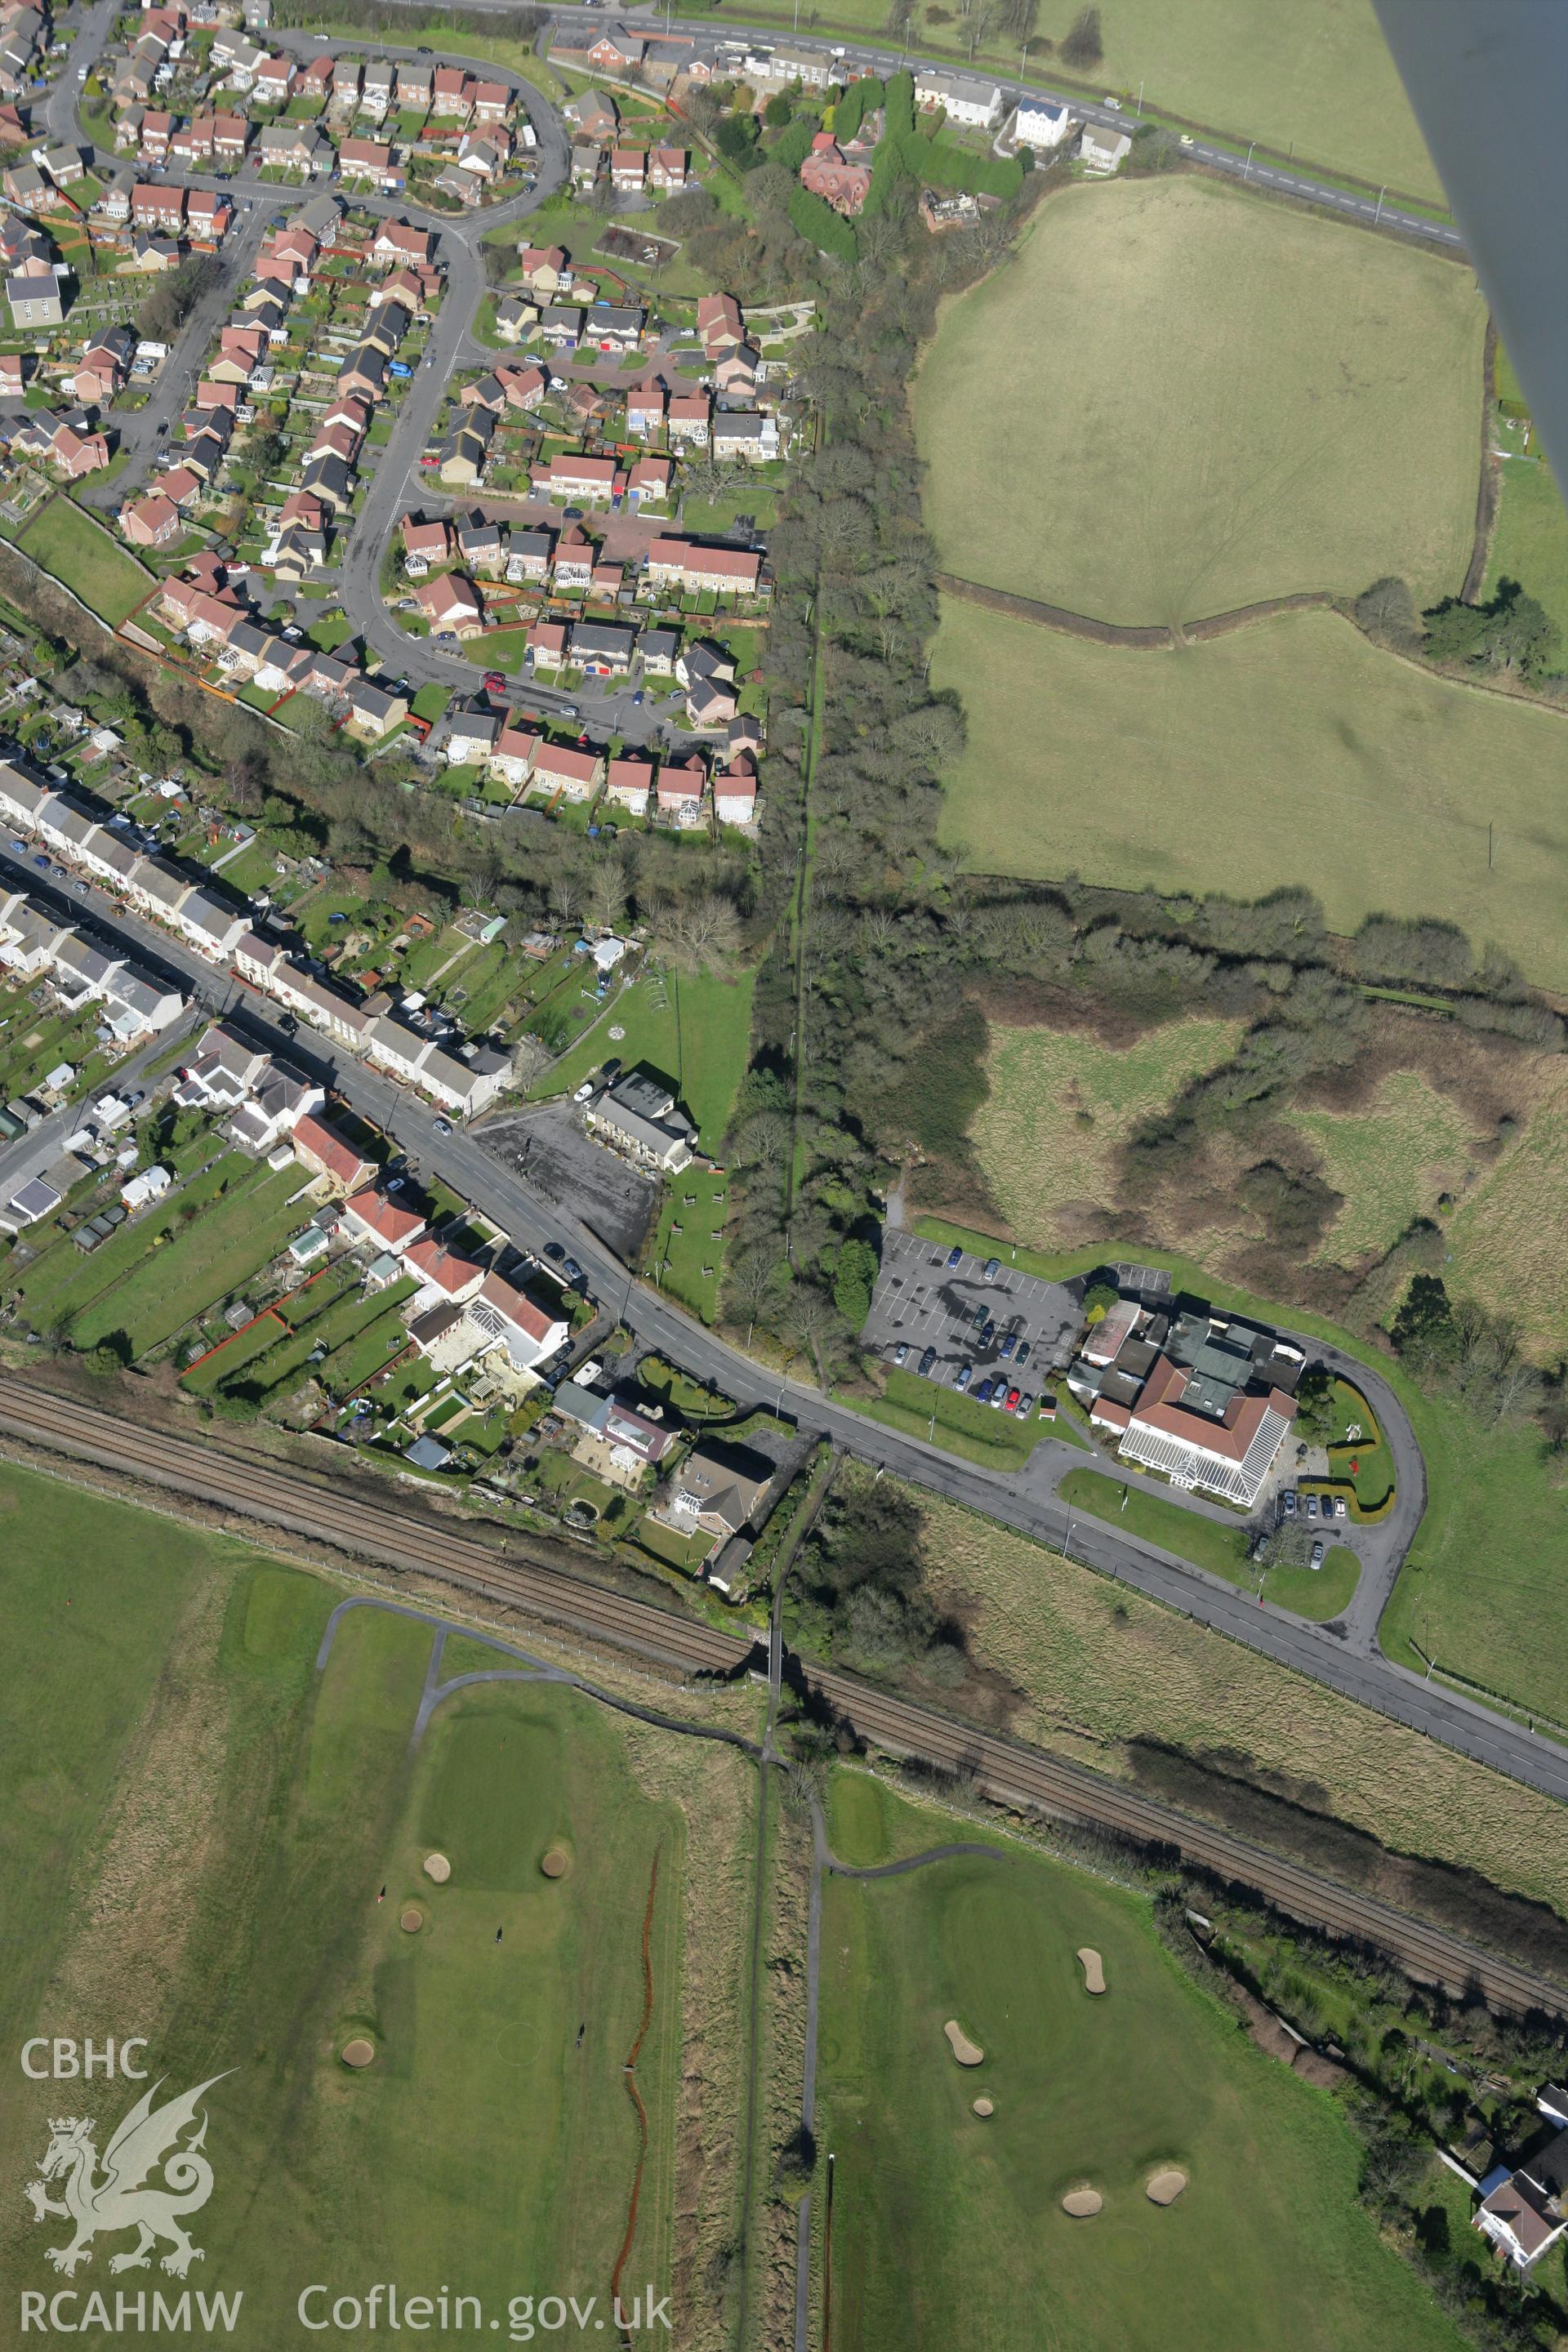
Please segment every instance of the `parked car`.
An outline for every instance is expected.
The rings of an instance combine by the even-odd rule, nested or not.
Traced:
[[[988,1284],[994,1283],[1000,1270],[1001,1261],[995,1256],[987,1261],[983,1270],[983,1280]]]
[[[921,1356],[918,1369],[920,1377],[928,1377],[936,1360],[936,1349],[933,1344],[926,1348]]]
[[[896,1366],[902,1367],[907,1360],[909,1353],[909,1347],[908,1343],[900,1342],[893,1351],[893,1360]]]
[[[989,1308],[983,1302],[975,1310],[971,1319],[975,1329],[983,1328],[990,1319]]]
[[[482,683],[486,691],[494,694],[504,694],[507,689],[507,681],[504,674],[496,669],[485,672]]]
[[[1027,1418],[1033,1411],[1035,1402],[1032,1392],[1024,1390],[1019,1396],[1017,1410],[1020,1418]]]
[[[440,1136],[450,1136],[453,1131],[451,1122],[444,1117],[438,1116],[433,1120],[434,1131]]]
[[[988,1378],[983,1381],[974,1391],[974,1401],[978,1403],[984,1405],[989,1404],[993,1391],[994,1382]]]
[[[1283,1517],[1288,1519],[1292,1518],[1296,1516],[1298,1497],[1294,1489],[1287,1489],[1282,1494],[1280,1499]]]
[[[1305,1497],[1308,1520],[1316,1520],[1319,1514],[1319,1498],[1315,1493],[1310,1493]]]
[[[1015,1361],[1020,1370],[1028,1360],[1030,1355],[1032,1343],[1026,1338],[1019,1340]]]
[[[1323,1565],[1326,1554],[1323,1541],[1320,1538],[1312,1544],[1310,1565],[1313,1570],[1321,1570]]]
[[[973,1369],[973,1363],[967,1361],[961,1366],[956,1377],[955,1385],[958,1391],[967,1391],[972,1381]]]
[[[552,1262],[563,1259],[565,1254],[563,1246],[559,1243],[552,1242],[545,1245],[544,1255]]]
[[[989,1349],[994,1340],[995,1328],[994,1320],[988,1318],[981,1328],[979,1344],[983,1349]]]
[[[583,1083],[574,1093],[573,1099],[574,1103],[585,1103],[595,1092],[595,1084],[591,1079]]]
[[[1004,1361],[1012,1358],[1017,1347],[1017,1336],[1016,1332],[1008,1332],[1003,1339],[1000,1349],[1000,1355]]]
[[[1022,1392],[1016,1385],[1008,1391],[1005,1402],[1005,1410],[1010,1413],[1016,1413],[1022,1399]]]
[[[569,1280],[574,1283],[582,1283],[584,1279],[584,1271],[574,1259],[569,1256],[563,1261],[563,1270]]]
[[[954,1245],[947,1255],[946,1265],[949,1270],[956,1268],[962,1262],[963,1253],[961,1246]]]
[[[991,1409],[1002,1409],[1005,1406],[1008,1391],[1008,1385],[1005,1378],[996,1380],[990,1401]]]
[[[1336,1496],[1333,1500],[1334,1517],[1338,1520],[1344,1520],[1348,1518],[1348,1504],[1343,1496]]]

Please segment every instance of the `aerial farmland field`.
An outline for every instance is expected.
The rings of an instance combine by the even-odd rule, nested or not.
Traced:
[[[1373,910],[1454,920],[1478,942],[1497,940],[1540,985],[1568,987],[1568,943],[1560,917],[1568,890],[1568,807],[1561,789],[1568,722],[1559,712],[1435,677],[1374,647],[1333,614],[1290,613],[1174,652],[1125,651],[946,599],[931,666],[934,684],[961,692],[968,719],[968,748],[948,787],[943,832],[980,871],[1047,878],[1076,871],[1091,882],[1257,896],[1284,883],[1305,883],[1320,896],[1332,929],[1350,932]]]
[[[1354,2203],[1359,2147],[1332,2105],[1249,2044],[1157,1943],[1145,1900],[1017,1849],[953,1855],[881,1880],[827,1879],[824,1901],[823,2141],[835,2154],[830,2278],[833,2339],[868,2352],[915,2343],[984,2344],[993,2352],[1060,2343],[1085,2352],[1170,2352],[1228,2342],[1300,2352],[1458,2347],[1459,2334]],[[953,1835],[952,1822],[882,1790],[892,1850],[938,1846]],[[1077,2219],[1062,2203],[1087,2189],[1099,2206]],[[1169,2205],[1148,2194],[1163,2177],[1183,2183]],[[879,1863],[887,1846],[842,1858]],[[1105,1990],[1090,1993],[1092,1960]]]
[[[85,2033],[143,2032],[171,2095],[212,2079],[205,2144],[216,2184],[194,2231],[204,2256],[190,2285],[246,2292],[247,2317],[292,2337],[299,2293],[314,2281],[348,2294],[392,2278],[406,2295],[461,2290],[498,2314],[518,2295],[645,2298],[671,2285],[693,1765],[661,1762],[660,1738],[557,1684],[479,1682],[446,1697],[412,1740],[433,1639],[431,1625],[373,1607],[351,1608],[321,1664],[321,1636],[341,1591],[238,1545],[7,1468],[0,1477],[0,1515],[30,1540],[7,1551],[4,1630],[30,1669],[5,1756],[6,1881],[38,1928],[8,1950],[0,2002],[21,2039],[45,2006]],[[0,2242],[26,2284],[43,2284],[60,2224],[36,2227],[19,2190],[41,2157],[58,2092],[43,2083],[13,2098],[0,2145]],[[509,1663],[455,1635],[440,1679]],[[722,1750],[706,1749],[735,1779],[731,1827],[745,1822],[749,1774]],[[111,2127],[130,2098],[99,2083],[92,2112]],[[725,1941],[702,1953],[722,2015]]]
[[[1485,306],[1468,273],[1431,255],[1193,177],[1068,186],[1045,202],[1012,262],[948,304],[916,382],[913,411],[928,471],[927,512],[942,567],[963,578],[1120,625],[1173,625],[1304,590],[1353,594],[1385,573],[1405,577],[1422,605],[1459,590],[1471,548],[1479,470]]]

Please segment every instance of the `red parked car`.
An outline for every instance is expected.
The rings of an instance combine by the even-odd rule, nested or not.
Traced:
[[[505,675],[494,669],[484,674],[483,684],[485,690],[492,694],[504,694],[507,688],[507,682]]]

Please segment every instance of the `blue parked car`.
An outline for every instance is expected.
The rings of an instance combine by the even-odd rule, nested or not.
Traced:
[[[974,1401],[980,1404],[986,1405],[990,1403],[994,1386],[993,1381],[989,1378],[983,1380],[974,1392]]]
[[[955,1246],[950,1250],[946,1263],[950,1270],[956,1267],[961,1264],[963,1253],[961,1246]]]
[[[1016,1333],[1010,1331],[1003,1339],[1000,1349],[1000,1356],[1005,1361],[1013,1356],[1017,1345],[1017,1338]]]
[[[934,1346],[927,1346],[920,1360],[919,1373],[921,1378],[929,1376],[936,1359],[936,1349]]]

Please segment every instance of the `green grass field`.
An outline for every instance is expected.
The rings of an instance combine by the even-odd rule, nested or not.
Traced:
[[[1247,1537],[1241,1523],[1210,1519],[1138,1485],[1125,1485],[1096,1470],[1073,1468],[1058,1483],[1061,1501],[1176,1555],[1236,1585],[1258,1590],[1260,1571],[1247,1558]],[[1261,1578],[1263,1598],[1313,1621],[1326,1622],[1338,1616],[1349,1603],[1360,1577],[1355,1554],[1342,1546],[1329,1548],[1321,1570],[1281,1566],[1268,1569]]]
[[[753,971],[731,982],[710,974],[681,974],[672,971],[655,977],[642,976],[624,989],[603,1017],[549,1070],[531,1091],[536,1095],[571,1093],[607,1058],[617,1055],[627,1070],[645,1062],[678,1086],[679,1097],[699,1128],[701,1149],[715,1152],[726,1128],[748,1055]],[[617,1041],[608,1034],[613,1026],[624,1027],[626,1035]]]
[[[1366,1110],[1339,1113],[1300,1108],[1291,1114],[1292,1123],[1310,1138],[1321,1156],[1321,1175],[1346,1197],[1317,1255],[1335,1264],[1353,1265],[1369,1254],[1386,1252],[1417,1215],[1431,1216],[1440,1194],[1459,1192],[1471,1162],[1474,1124],[1447,1094],[1438,1092],[1416,1071],[1397,1071],[1389,1076]]]
[[[912,1370],[888,1369],[884,1393],[874,1398],[837,1392],[840,1400],[886,1425],[921,1438],[984,1467],[1004,1472],[1023,1468],[1041,1438],[1056,1433],[1052,1424],[1033,1415],[1026,1421],[979,1403],[970,1395],[916,1374]]]
[[[246,2318],[277,2339],[295,2326],[297,2295],[313,2280],[350,2293],[395,2278],[405,2295],[461,2290],[502,2320],[513,2294],[597,2295],[602,2313],[626,2221],[640,2135],[624,2070],[644,2006],[643,1931],[650,1888],[651,2017],[636,2070],[650,2134],[626,2289],[669,2286],[685,1826],[681,1810],[641,1792],[618,1720],[563,1688],[480,1685],[445,1703],[415,1757],[407,1746],[430,1642],[429,1629],[378,1612],[352,1612],[321,1678],[313,1659],[336,1590],[232,1545],[8,1469],[0,1474],[0,1507],[28,1515],[29,1540],[0,1597],[13,1653],[29,1663],[5,1727],[7,1885],[33,1920],[26,1938],[7,1938],[1,2001],[22,2036],[48,1979],[80,2032],[144,2032],[154,2070],[177,2088],[233,2069],[205,2102],[216,2188],[195,2234],[205,2255],[190,2284],[246,2294]],[[58,2092],[40,2082],[7,2103],[0,2242],[28,2284],[50,2278],[18,2186],[41,2152]],[[375,2064],[352,2074],[338,2053],[355,2031],[374,2040]],[[568,1876],[547,1882],[539,1860],[557,1842],[572,1855]],[[421,1867],[432,1849],[451,1857],[450,1885],[436,1887]],[[124,2100],[95,2084],[100,2120]],[[417,1936],[399,1926],[409,1902],[425,1920]]]
[[[117,627],[143,602],[155,584],[153,577],[68,499],[58,495],[50,500],[17,537],[20,549],[76,593],[101,618]]]
[[[1042,1858],[1018,1852],[1008,1859],[961,1856],[880,1882],[826,1881],[818,2139],[836,2155],[831,2284],[834,2341],[872,2352],[914,2344],[984,2346],[991,2352],[1061,2345],[1078,2352],[1175,2352],[1246,2345],[1250,2352],[1436,2352],[1463,2340],[1355,2202],[1359,2147],[1330,2102],[1252,2047],[1157,1942],[1145,1902]],[[882,1792],[894,1850],[974,1835],[973,1829]],[[1191,2184],[1175,2205],[1157,2210],[1143,2193],[1150,2174],[1168,2163],[1184,2169]],[[1061,2212],[1061,2195],[1086,2182],[1100,2190],[1104,2210],[1084,2222]],[[942,2033],[951,2018],[982,2048],[984,2063],[961,2069]],[[1075,1954],[1082,1945],[1101,1954],[1109,1990],[1089,1998]],[[982,2094],[995,2103],[989,2121],[970,2111]],[[862,1796],[852,1832],[867,1836]]]
[[[943,567],[964,578],[1116,623],[1173,624],[1307,589],[1352,594],[1389,572],[1407,578],[1420,604],[1458,591],[1470,553],[1475,512],[1485,305],[1467,274],[1431,256],[1192,177],[1067,187],[1040,210],[1011,265],[949,304],[915,383],[914,415],[927,473],[927,513]]]
[[[1556,666],[1568,668],[1568,515],[1549,466],[1542,457],[1537,461],[1511,459],[1502,464],[1500,497],[1482,596],[1491,596],[1503,578],[1516,580],[1541,603],[1563,634],[1564,648]],[[1510,436],[1502,431],[1497,438],[1505,444]]]
[[[142,1254],[123,1276],[82,1307],[70,1328],[72,1345],[85,1351],[110,1334],[123,1333],[131,1360],[138,1360],[174,1336],[187,1322],[230,1294],[269,1261],[304,1220],[300,1208],[283,1205],[300,1182],[300,1170],[294,1166],[273,1173],[262,1169],[239,1179],[226,1195],[205,1207],[160,1247],[153,1244],[170,1220],[157,1215],[141,1232]]]
[[[1294,613],[1170,655],[1109,648],[945,599],[931,662],[932,684],[960,690],[968,716],[968,749],[949,784],[942,832],[977,870],[1049,878],[1076,871],[1090,882],[1254,897],[1289,881],[1317,891],[1333,929],[1351,932],[1369,910],[1452,919],[1478,942],[1495,939],[1542,985],[1567,989],[1568,806],[1561,789],[1568,726],[1562,714],[1439,679],[1397,661],[1327,612]]]

